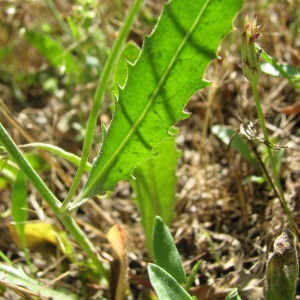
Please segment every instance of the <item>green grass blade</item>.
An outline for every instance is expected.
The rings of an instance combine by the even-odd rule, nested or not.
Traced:
[[[195,277],[197,274],[199,270],[201,265],[201,261],[198,261],[193,267],[188,277],[187,278],[184,288],[188,293],[195,279]]]
[[[11,200],[12,201],[11,208],[12,215],[13,219],[16,224],[16,228],[20,237],[21,244],[23,249],[27,248],[26,247],[25,228],[25,222],[27,218],[27,189],[26,180],[24,175],[22,171],[19,171],[17,175],[14,183],[12,187]]]
[[[75,58],[70,52],[66,51],[59,41],[53,39],[47,34],[42,34],[36,31],[31,30],[27,29],[24,34],[25,38],[50,62],[53,67],[57,68],[61,68],[61,67],[65,68],[66,73],[71,73],[78,72],[78,66],[79,62]]]
[[[160,143],[154,150],[157,154],[157,158],[148,160],[134,170],[134,176],[137,180],[132,180],[132,185],[136,195],[136,200],[141,216],[141,222],[144,229],[149,256],[153,258],[152,241],[152,232],[153,232],[155,216],[159,215],[168,227],[174,216],[174,207],[176,200],[176,184],[177,180],[175,173],[176,164],[179,157],[179,152],[176,151],[175,144],[175,139],[171,138]]]
[[[71,41],[73,41],[73,35],[72,37],[71,31],[67,24],[64,20],[60,13],[56,7],[53,1],[51,0],[45,0],[45,2],[48,7],[51,11],[54,17],[64,33],[68,36]]]
[[[232,148],[242,155],[244,159],[256,168],[258,168],[258,164],[257,164],[255,156],[252,152],[250,148],[241,135],[236,135],[233,139],[230,145],[231,149]],[[225,126],[221,125],[214,125],[212,128],[212,133],[218,137],[225,145],[228,145],[234,133],[234,130]]]
[[[229,291],[225,299],[226,300],[241,300],[241,299],[238,293],[238,289],[237,288],[233,288],[233,289]]]
[[[15,268],[11,266],[3,265],[5,264],[0,263],[0,285],[10,288],[15,291],[20,292],[24,299],[56,299],[73,300],[78,299],[78,296],[66,290],[62,291],[59,290],[55,290],[40,283],[36,280],[29,277],[27,275],[21,268]]]
[[[167,226],[166,226],[161,218],[157,216],[155,219],[155,222],[153,234],[153,248],[155,260],[155,263],[166,271],[173,277],[174,277],[180,285],[185,281],[186,276],[183,267],[181,259],[173,239]]]
[[[158,266],[154,264],[148,264],[148,271],[151,283],[155,290],[159,300],[191,300],[192,298],[182,287],[172,276],[163,269]]]
[[[60,207],[61,203],[55,195],[51,191],[34,169],[32,167],[14,142],[9,135],[1,123],[0,124],[0,142],[5,148],[8,153],[9,153],[16,163],[26,176],[28,180],[30,180],[32,184],[38,191],[51,208],[56,216],[65,227],[84,250],[103,276],[106,278],[109,278],[107,272],[103,265],[102,261],[98,255],[93,245],[71,216],[64,214],[60,213]]]
[[[8,258],[6,254],[4,254],[0,249],[0,257],[3,261],[4,262],[8,265],[13,267],[14,265],[14,263]],[[1,287],[0,289],[1,291]]]
[[[291,65],[278,63],[277,61],[263,50],[262,49],[261,58],[266,61],[266,63],[261,65],[261,70],[265,73],[274,76],[280,76],[289,80],[292,85],[297,89],[300,90],[300,85],[296,82],[300,82],[300,68]]]
[[[116,104],[113,120],[104,135],[101,149],[90,173],[84,189],[74,202],[78,203],[86,198],[111,189],[118,181],[131,178],[132,169],[147,159],[155,156],[151,149],[162,140],[170,137],[169,131],[171,126],[177,121],[188,116],[182,110],[191,95],[199,89],[206,87],[209,83],[201,79],[209,62],[216,57],[215,52],[222,39],[232,28],[232,21],[242,4],[241,0],[222,1],[216,0],[188,1],[174,0],[165,6],[158,24],[153,33],[145,38],[144,45],[138,60],[134,65],[128,64],[128,76],[125,88],[120,90],[119,98]]]
[[[25,223],[27,216],[27,188],[25,175],[21,170],[17,174],[16,178],[12,187],[11,200],[12,201],[11,208],[12,216],[15,223],[16,229],[19,235],[20,241],[21,246],[28,266],[31,268],[31,264],[29,255],[28,250],[26,246]]]

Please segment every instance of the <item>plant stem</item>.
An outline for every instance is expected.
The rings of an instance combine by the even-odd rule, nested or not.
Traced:
[[[111,53],[108,59],[105,64],[99,80],[99,83],[95,94],[93,103],[89,117],[87,125],[86,134],[83,147],[82,156],[81,160],[68,194],[61,207],[62,212],[66,211],[68,205],[71,201],[78,187],[82,177],[88,158],[92,142],[94,131],[96,124],[98,113],[104,93],[113,70],[114,65],[121,51],[122,44],[123,44],[127,37],[135,17],[137,14],[143,0],[135,0],[129,11],[125,21],[115,42],[112,48]]]
[[[77,166],[79,165],[80,161],[80,157],[72,153],[66,151],[61,148],[58,147],[51,144],[35,142],[33,143],[25,144],[18,147],[22,148],[26,148],[30,147],[31,148],[35,148],[47,151],[64,159],[72,163]],[[85,171],[90,171],[91,169],[91,164],[87,163],[85,169]]]
[[[270,147],[267,147],[268,155],[270,162],[273,176],[274,180],[274,184],[277,189],[277,193],[279,193],[281,202],[286,214],[288,218],[288,220],[292,230],[295,232],[295,225],[293,220],[292,215],[288,207],[282,188],[276,168],[276,166],[272,151]],[[261,127],[264,135],[264,139],[269,143],[269,139],[262,110],[259,97],[257,86],[256,82],[251,82],[250,80],[255,102],[257,111]]]
[[[53,1],[51,0],[45,0],[46,4],[51,11],[54,17],[60,26],[63,31],[68,37],[71,41],[74,41],[72,34],[69,28],[66,23],[61,16],[60,13],[56,7]]]
[[[193,267],[187,279],[186,278],[186,282],[184,288],[189,294],[189,292],[191,287],[194,281],[195,277],[198,272],[201,265],[201,261],[198,261]]]
[[[101,274],[108,280],[108,275],[99,256],[97,255],[93,245],[84,233],[76,223],[71,216],[61,213],[60,209],[61,203],[51,191],[45,183],[31,166],[27,160],[14,142],[9,135],[1,123],[0,124],[0,140],[2,144],[17,164],[33,185],[38,191],[51,208],[59,220],[65,227],[70,233],[76,241],[86,253],[96,266]]]
[[[276,187],[272,179],[269,174],[269,173],[256,148],[253,142],[249,140],[248,142],[250,145],[255,156],[258,161],[262,171],[265,175],[266,176],[268,181],[275,193],[278,198],[280,199],[281,196],[280,196]]]

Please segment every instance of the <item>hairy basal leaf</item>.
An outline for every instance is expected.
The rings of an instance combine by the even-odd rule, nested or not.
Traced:
[[[231,30],[233,18],[242,5],[242,0],[174,0],[166,6],[153,33],[145,39],[141,54],[135,65],[128,65],[128,78],[124,89],[120,89],[119,98],[116,104],[113,118],[110,125],[104,135],[100,152],[94,163],[85,186],[77,201],[111,189],[118,181],[130,178],[132,170],[142,162],[154,156],[152,148],[162,140],[169,137],[169,129],[177,121],[187,116],[182,110],[191,95],[198,90],[207,86],[208,82],[202,80],[203,73],[211,60],[215,58],[216,49],[223,37]]]
[[[151,283],[154,288],[156,293],[159,300],[191,300],[193,299],[173,277],[166,271],[162,268],[154,264],[149,263],[148,266],[148,271]]]

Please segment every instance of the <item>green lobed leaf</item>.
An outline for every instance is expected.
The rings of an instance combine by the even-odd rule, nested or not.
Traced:
[[[155,219],[155,222],[153,234],[153,250],[155,259],[155,263],[169,273],[173,277],[174,277],[180,285],[185,281],[186,276],[183,267],[181,259],[172,237],[168,228],[164,223],[162,219],[158,215]]]
[[[145,37],[144,45],[138,60],[134,65],[128,64],[128,78],[124,89],[120,89],[119,98],[115,106],[114,116],[110,125],[104,133],[101,149],[94,163],[83,190],[75,202],[111,189],[118,181],[130,178],[132,170],[145,160],[154,156],[152,149],[162,140],[170,137],[169,131],[171,126],[177,121],[188,116],[182,110],[191,95],[199,89],[206,87],[209,83],[201,78],[209,62],[216,57],[216,50],[223,37],[232,29],[232,21],[242,4],[243,0],[201,0],[197,1],[191,0],[174,0],[165,6],[163,12],[155,29],[151,35]]]
[[[134,42],[130,41],[124,47],[120,56],[116,67],[115,76],[114,80],[115,84],[113,88],[113,92],[118,96],[119,94],[119,90],[118,85],[123,86],[125,85],[128,73],[127,68],[128,63],[126,62],[134,63],[138,57],[139,54],[141,49]]]
[[[163,269],[158,266],[154,264],[148,264],[148,271],[151,283],[155,290],[159,300],[191,300],[192,298],[182,287],[170,274]]]
[[[152,232],[153,232],[155,216],[159,215],[164,221],[166,225],[170,224],[174,215],[174,207],[176,200],[176,185],[177,179],[175,175],[176,164],[180,154],[176,149],[175,142],[175,137],[165,140],[156,147],[153,150],[158,153],[155,159],[149,159],[134,170],[134,176],[136,179],[131,182],[136,195],[136,200],[141,216],[141,222],[144,229],[149,256],[153,258],[152,241]]]

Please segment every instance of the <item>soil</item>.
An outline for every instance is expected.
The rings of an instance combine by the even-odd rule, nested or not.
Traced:
[[[274,241],[289,224],[281,203],[269,184],[250,181],[245,179],[263,176],[261,170],[252,166],[235,150],[226,146],[211,130],[216,123],[232,129],[240,128],[241,121],[255,121],[257,117],[252,91],[239,66],[241,59],[239,54],[243,20],[246,13],[258,16],[258,22],[264,26],[258,44],[278,62],[300,67],[299,8],[295,1],[252,1],[248,0],[234,22],[236,28],[223,42],[218,51],[219,59],[212,62],[206,72],[205,79],[213,82],[210,86],[192,96],[185,109],[191,116],[175,125],[179,130],[176,143],[181,153],[176,172],[178,178],[175,214],[170,230],[180,253],[187,275],[198,260],[202,261],[191,292],[199,299],[225,299],[226,294],[232,287],[238,287],[241,299],[263,299],[264,275],[268,258],[272,252]],[[59,78],[58,86],[64,96],[60,98],[50,92],[45,92],[39,81],[29,83],[15,75],[37,72],[40,80],[44,74],[57,74],[33,47],[27,44],[17,32],[24,26],[32,26],[42,18],[51,24],[55,24],[53,17],[42,3],[15,1],[16,12],[13,19],[7,14],[8,0],[0,4],[0,20],[7,28],[1,32],[10,32],[9,36],[0,36],[0,45],[8,45],[14,39],[19,43],[0,68],[0,81],[1,121],[18,145],[34,142],[44,142],[53,144],[77,155],[81,154],[84,134],[75,125],[84,126],[97,82],[97,76],[87,84],[74,87],[72,97],[63,79]],[[128,182],[120,182],[111,193],[100,199],[92,199],[78,210],[75,219],[88,235],[101,255],[109,259],[114,255],[105,235],[114,224],[121,224],[127,233],[128,293],[127,299],[146,299],[151,291],[147,270],[148,257],[139,213],[135,203],[133,190]],[[280,178],[286,200],[296,226],[300,226],[300,198],[299,111],[300,93],[288,80],[263,73],[259,81],[259,92],[270,138],[286,146],[281,159]],[[108,295],[107,287],[91,280],[82,278],[82,270],[73,264],[48,240],[43,244],[34,245],[29,253],[38,278],[47,285],[57,288],[64,288],[77,294],[83,299],[99,299],[100,295]],[[15,243],[15,234],[8,229],[12,219],[10,212],[11,185],[8,179],[8,184],[0,187],[0,249],[17,266],[28,270],[23,253]],[[47,155],[43,157],[52,167],[40,172],[42,177],[59,198],[64,199],[76,171],[74,166],[60,159]],[[50,209],[29,184],[28,201],[28,217],[30,221],[50,222],[59,230],[63,229]],[[144,32],[149,33],[153,25],[145,22],[146,12],[154,18],[161,10],[162,1],[147,1],[144,15],[136,21],[130,36],[141,46]],[[118,29],[119,23],[114,5],[105,0],[105,21],[110,34]],[[108,95],[99,117],[103,123],[108,124],[111,118],[110,99]],[[91,158],[97,153],[102,130],[97,127]],[[20,299],[21,295],[8,288],[3,295],[4,299]],[[65,7],[59,7],[61,14],[67,14],[75,3],[66,0]],[[74,243],[76,257],[83,262],[86,254]],[[258,154],[263,157],[266,145],[255,143]],[[33,5],[39,5],[42,16],[34,14]],[[258,135],[262,137],[261,127],[257,126]],[[300,299],[300,285],[298,284],[297,299]],[[124,11],[130,1],[123,1]],[[107,38],[108,45],[113,40],[111,36]],[[85,98],[84,105],[79,99]],[[8,178],[0,173],[0,178]],[[69,97],[68,101],[61,100]]]

